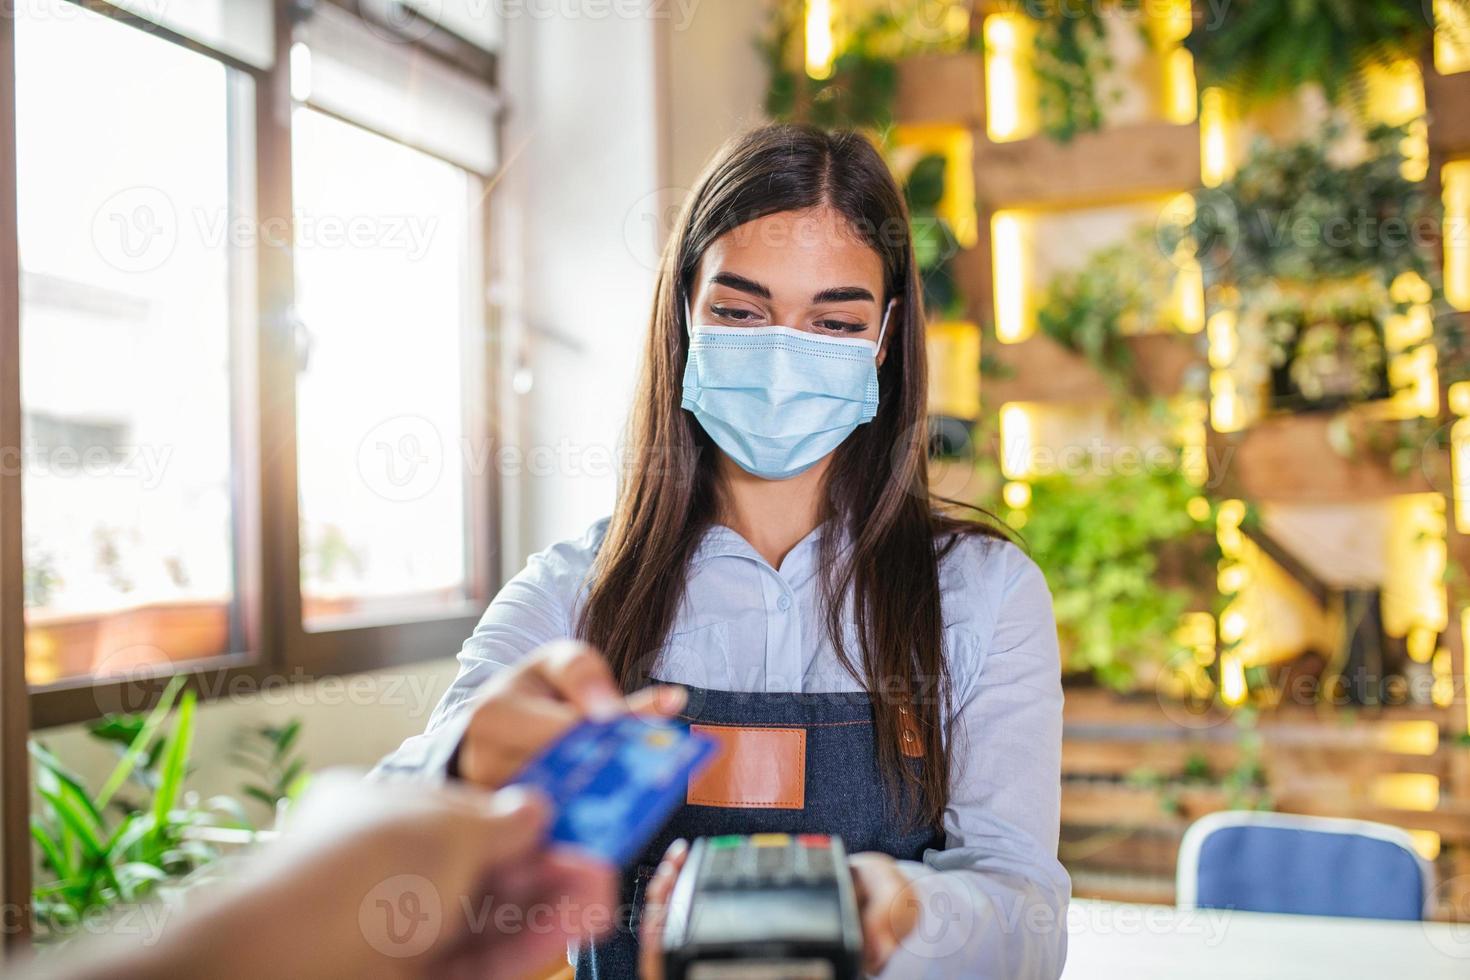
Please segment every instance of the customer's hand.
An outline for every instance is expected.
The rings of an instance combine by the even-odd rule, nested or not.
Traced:
[[[863,852],[849,857],[863,933],[863,969],[869,975],[879,974],[901,941],[917,924],[918,906],[909,893],[909,881],[892,857],[878,852]],[[686,841],[678,840],[671,845],[646,889],[646,903],[642,912],[640,935],[640,969],[643,980],[662,980],[662,940],[668,900],[689,853]]]
[[[322,942],[324,918],[339,927],[342,949],[368,957],[358,975],[382,975],[400,962],[411,976],[516,977],[538,969],[565,952],[568,943],[602,934],[612,925],[617,895],[617,870],[604,862],[571,851],[545,848],[545,833],[552,814],[545,799],[515,787],[493,794],[452,786],[429,792],[398,785],[335,780],[314,787],[300,806],[271,860],[279,872],[300,882],[296,918],[313,926],[303,931],[312,943]],[[331,893],[308,903],[316,882],[324,882]]]
[[[80,980],[139,980],[199,976],[225,980],[281,976],[318,980],[337,978],[520,977],[542,972],[564,956],[568,944],[596,938],[613,926],[618,891],[617,869],[595,859],[544,845],[550,809],[542,798],[515,787],[492,795],[462,787],[427,788],[328,773],[318,776],[279,840],[242,856],[227,878],[190,894],[181,911],[165,911],[158,933],[142,940],[122,935],[47,960],[44,976]]]
[[[464,781],[484,788],[499,788],[540,751],[581,720],[588,718],[608,718],[627,711],[672,716],[685,706],[685,690],[672,686],[651,686],[624,698],[605,659],[591,647],[574,641],[561,641],[541,647],[516,666],[501,671],[482,688],[458,752],[458,774]]]

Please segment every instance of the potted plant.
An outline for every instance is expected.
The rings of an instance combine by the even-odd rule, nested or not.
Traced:
[[[36,802],[31,821],[31,836],[36,846],[39,870],[33,892],[33,909],[39,940],[44,943],[68,939],[82,923],[122,903],[139,902],[212,862],[217,856],[216,846],[192,834],[198,827],[249,827],[236,801],[225,796],[202,802],[185,789],[194,732],[196,698],[193,692],[180,694],[184,680],[177,676],[148,715],[109,715],[92,727],[92,734],[119,746],[119,760],[96,792],[39,741],[30,741],[30,752],[35,765]]]

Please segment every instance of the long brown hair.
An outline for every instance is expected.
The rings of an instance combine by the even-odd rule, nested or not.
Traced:
[[[629,424],[627,462],[612,518],[594,565],[579,625],[580,636],[603,651],[626,690],[646,683],[682,600],[688,563],[704,532],[716,518],[719,496],[712,443],[694,418],[679,407],[688,346],[683,318],[696,269],[707,248],[724,233],[769,214],[832,207],[883,260],[885,297],[901,301],[879,375],[880,399],[876,418],[856,430],[835,452],[825,480],[827,518],[846,526],[851,547],[839,553],[839,535],[822,534],[820,552],[827,633],[844,666],[868,690],[873,706],[879,768],[905,795],[910,813],[938,825],[948,798],[949,767],[942,727],[949,714],[950,682],[943,643],[939,563],[962,533],[996,533],[987,526],[941,515],[928,488],[925,357],[921,292],[905,203],[883,160],[869,140],[858,134],[776,124],[755,129],[729,141],[703,173],[663,253],[643,364]],[[904,765],[902,709],[910,713],[924,764]],[[845,598],[850,592],[860,651],[844,648]]]

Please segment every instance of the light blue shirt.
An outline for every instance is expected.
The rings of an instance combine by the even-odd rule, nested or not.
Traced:
[[[967,537],[950,550],[940,569],[945,644],[953,686],[950,800],[943,819],[947,848],[927,851],[922,862],[901,861],[921,910],[919,923],[890,961],[883,977],[1056,978],[1065,958],[1070,879],[1058,860],[1062,696],[1057,639],[1049,592],[1039,568],[1014,545],[993,538]],[[818,560],[820,528],[804,538],[775,569],[732,529],[717,525],[708,531],[693,556],[684,600],[652,673],[661,680],[703,688],[757,692],[857,692],[864,688],[839,662],[825,631]],[[459,654],[460,673],[437,707],[424,734],[408,740],[381,764],[380,772],[442,773],[468,719],[467,704],[484,681],[546,642],[572,636],[604,519],[577,540],[562,542],[536,555],[496,596]]]

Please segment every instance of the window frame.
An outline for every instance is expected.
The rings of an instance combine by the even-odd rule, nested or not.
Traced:
[[[146,709],[174,675],[184,674],[202,699],[229,697],[326,676],[402,666],[455,654],[498,585],[500,486],[494,467],[466,476],[467,596],[464,606],[403,621],[350,624],[309,631],[302,620],[299,512],[297,504],[295,271],[291,248],[263,237],[254,247],[253,323],[232,314],[233,377],[232,414],[236,592],[245,649],[117,681],[78,677],[31,689],[25,684],[20,497],[23,473],[0,471],[0,656],[7,791],[26,786],[25,734],[32,730],[97,718],[104,704]],[[79,0],[65,0],[206,56],[250,78],[253,84],[254,121],[230,137],[253,152],[254,180],[249,192],[257,227],[294,227],[290,69],[290,49],[302,20],[294,0],[274,0],[274,64],[258,68],[116,7]],[[0,290],[0,446],[20,446],[18,250],[16,241],[14,84],[9,84],[0,102]],[[498,393],[498,330],[490,297],[492,236],[489,176],[467,172],[482,202],[471,259],[480,272],[474,294],[481,297],[479,347],[467,343],[464,352],[466,439],[491,439]],[[494,89],[497,57],[420,18],[402,42]],[[14,79],[14,21],[0,17],[0,72]],[[365,20],[370,14],[353,0],[327,1]],[[345,121],[392,140],[354,120]],[[378,32],[393,26],[375,20]]]

